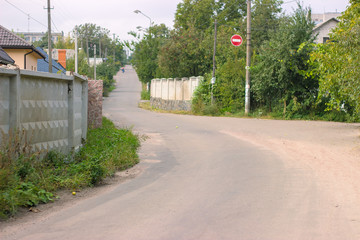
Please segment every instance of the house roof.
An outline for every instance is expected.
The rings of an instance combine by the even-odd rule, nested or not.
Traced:
[[[37,64],[38,62],[37,70],[43,72],[49,72],[49,59],[48,54],[40,47],[36,47],[37,51],[41,52],[45,57],[45,59],[38,59]],[[60,64],[53,59],[52,60],[52,72],[55,73],[59,72],[60,71],[64,74],[66,74],[66,69]]]
[[[3,50],[0,46],[0,63],[3,64],[13,64],[16,62]]]
[[[45,58],[45,57],[42,53],[38,52],[36,48],[31,44],[27,42],[23,39],[7,29],[0,25],[0,47],[2,47],[4,49],[30,49],[34,51],[42,57]]]
[[[314,27],[313,31],[317,30],[323,26],[327,24],[331,21],[336,21],[337,23],[340,22],[337,18],[331,18],[326,21],[318,24]]]

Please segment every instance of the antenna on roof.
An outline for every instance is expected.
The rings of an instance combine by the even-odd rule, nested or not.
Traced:
[[[28,34],[30,31],[30,14],[26,14],[28,15]]]

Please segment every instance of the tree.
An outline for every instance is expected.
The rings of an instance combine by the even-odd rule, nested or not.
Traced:
[[[149,28],[143,39],[138,42],[133,42],[134,48],[134,52],[132,56],[132,62],[135,68],[141,82],[146,83],[150,82],[154,78],[158,75],[159,70],[158,59],[158,55],[160,48],[164,45],[165,41],[169,36],[169,31],[165,24],[156,25]],[[132,32],[133,36],[137,37],[137,33]]]
[[[345,111],[359,119],[360,107],[360,46],[360,3],[356,0],[350,0],[350,5],[340,18],[340,22],[330,35],[330,40],[325,44],[319,44],[318,48],[312,55],[312,61],[316,66],[315,73],[319,76],[320,85],[319,100],[326,101],[328,111],[333,109]]]
[[[34,47],[39,47],[48,49],[48,32],[46,32],[42,38],[40,40],[33,42]],[[52,40],[51,39],[51,44],[54,45]]]
[[[75,27],[74,32],[76,28],[79,36],[78,40],[82,49],[84,49],[86,53],[88,58],[94,56],[94,47],[96,44],[96,56],[101,58],[103,57],[105,58],[111,55],[113,56],[114,50],[118,61],[124,60],[121,59],[123,50],[123,45],[117,38],[112,40],[109,36],[111,32],[107,29],[92,23],[86,23]]]
[[[281,5],[284,1],[274,0],[254,0],[252,11],[252,47],[257,51],[264,42],[265,41],[269,40],[269,35],[271,31],[276,29],[279,25],[279,15],[281,11]]]
[[[59,49],[73,49],[75,48],[75,44],[73,40],[70,36],[70,35],[66,37],[59,37],[59,38],[56,44],[54,44],[54,48]]]
[[[252,90],[258,103],[267,105],[269,110],[272,111],[272,105],[278,105],[279,101],[283,103],[283,113],[291,109],[290,113],[301,110],[308,111],[314,102],[317,95],[318,82],[314,78],[304,76],[304,72],[310,67],[307,62],[309,59],[309,54],[312,50],[312,43],[314,39],[312,35],[312,30],[314,25],[310,17],[311,12],[308,8],[304,8],[299,4],[293,15],[289,17],[283,17],[278,30],[274,31],[270,34],[270,40],[265,42],[262,46],[256,59],[255,65],[252,70],[253,78]],[[308,104],[299,106],[299,103],[306,103]]]
[[[171,37],[161,49],[159,56],[159,65],[162,76],[167,77],[187,77],[203,75],[210,69],[211,58],[208,53],[206,57],[204,49],[201,43],[203,40],[202,34],[197,31],[194,27],[188,26],[187,30],[181,30],[177,33],[173,32]]]
[[[80,50],[78,56],[78,73],[81,75],[89,76],[89,77],[93,76],[93,74],[90,70],[90,68],[87,62],[86,53],[85,54],[84,50]],[[66,69],[69,71],[75,72],[75,57],[66,60]]]

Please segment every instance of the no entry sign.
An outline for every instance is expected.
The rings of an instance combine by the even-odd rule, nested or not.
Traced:
[[[242,44],[243,40],[241,36],[239,35],[233,35],[231,38],[231,43],[235,46],[240,46]]]

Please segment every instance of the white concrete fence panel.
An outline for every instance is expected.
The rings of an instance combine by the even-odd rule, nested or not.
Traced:
[[[0,69],[0,127],[2,134],[8,135],[11,130],[24,131],[29,142],[37,151],[46,150],[54,150],[66,153],[78,149],[81,145],[82,139],[86,139],[87,127],[87,108],[88,88],[87,79],[79,75],[69,76],[23,70]]]
[[[204,78],[200,77],[193,77],[189,78],[181,78],[171,79],[173,78],[165,79],[153,79],[151,82],[151,89],[150,93],[151,95],[151,104],[157,107],[169,110],[189,110],[191,106],[191,101],[194,93],[200,82]]]

